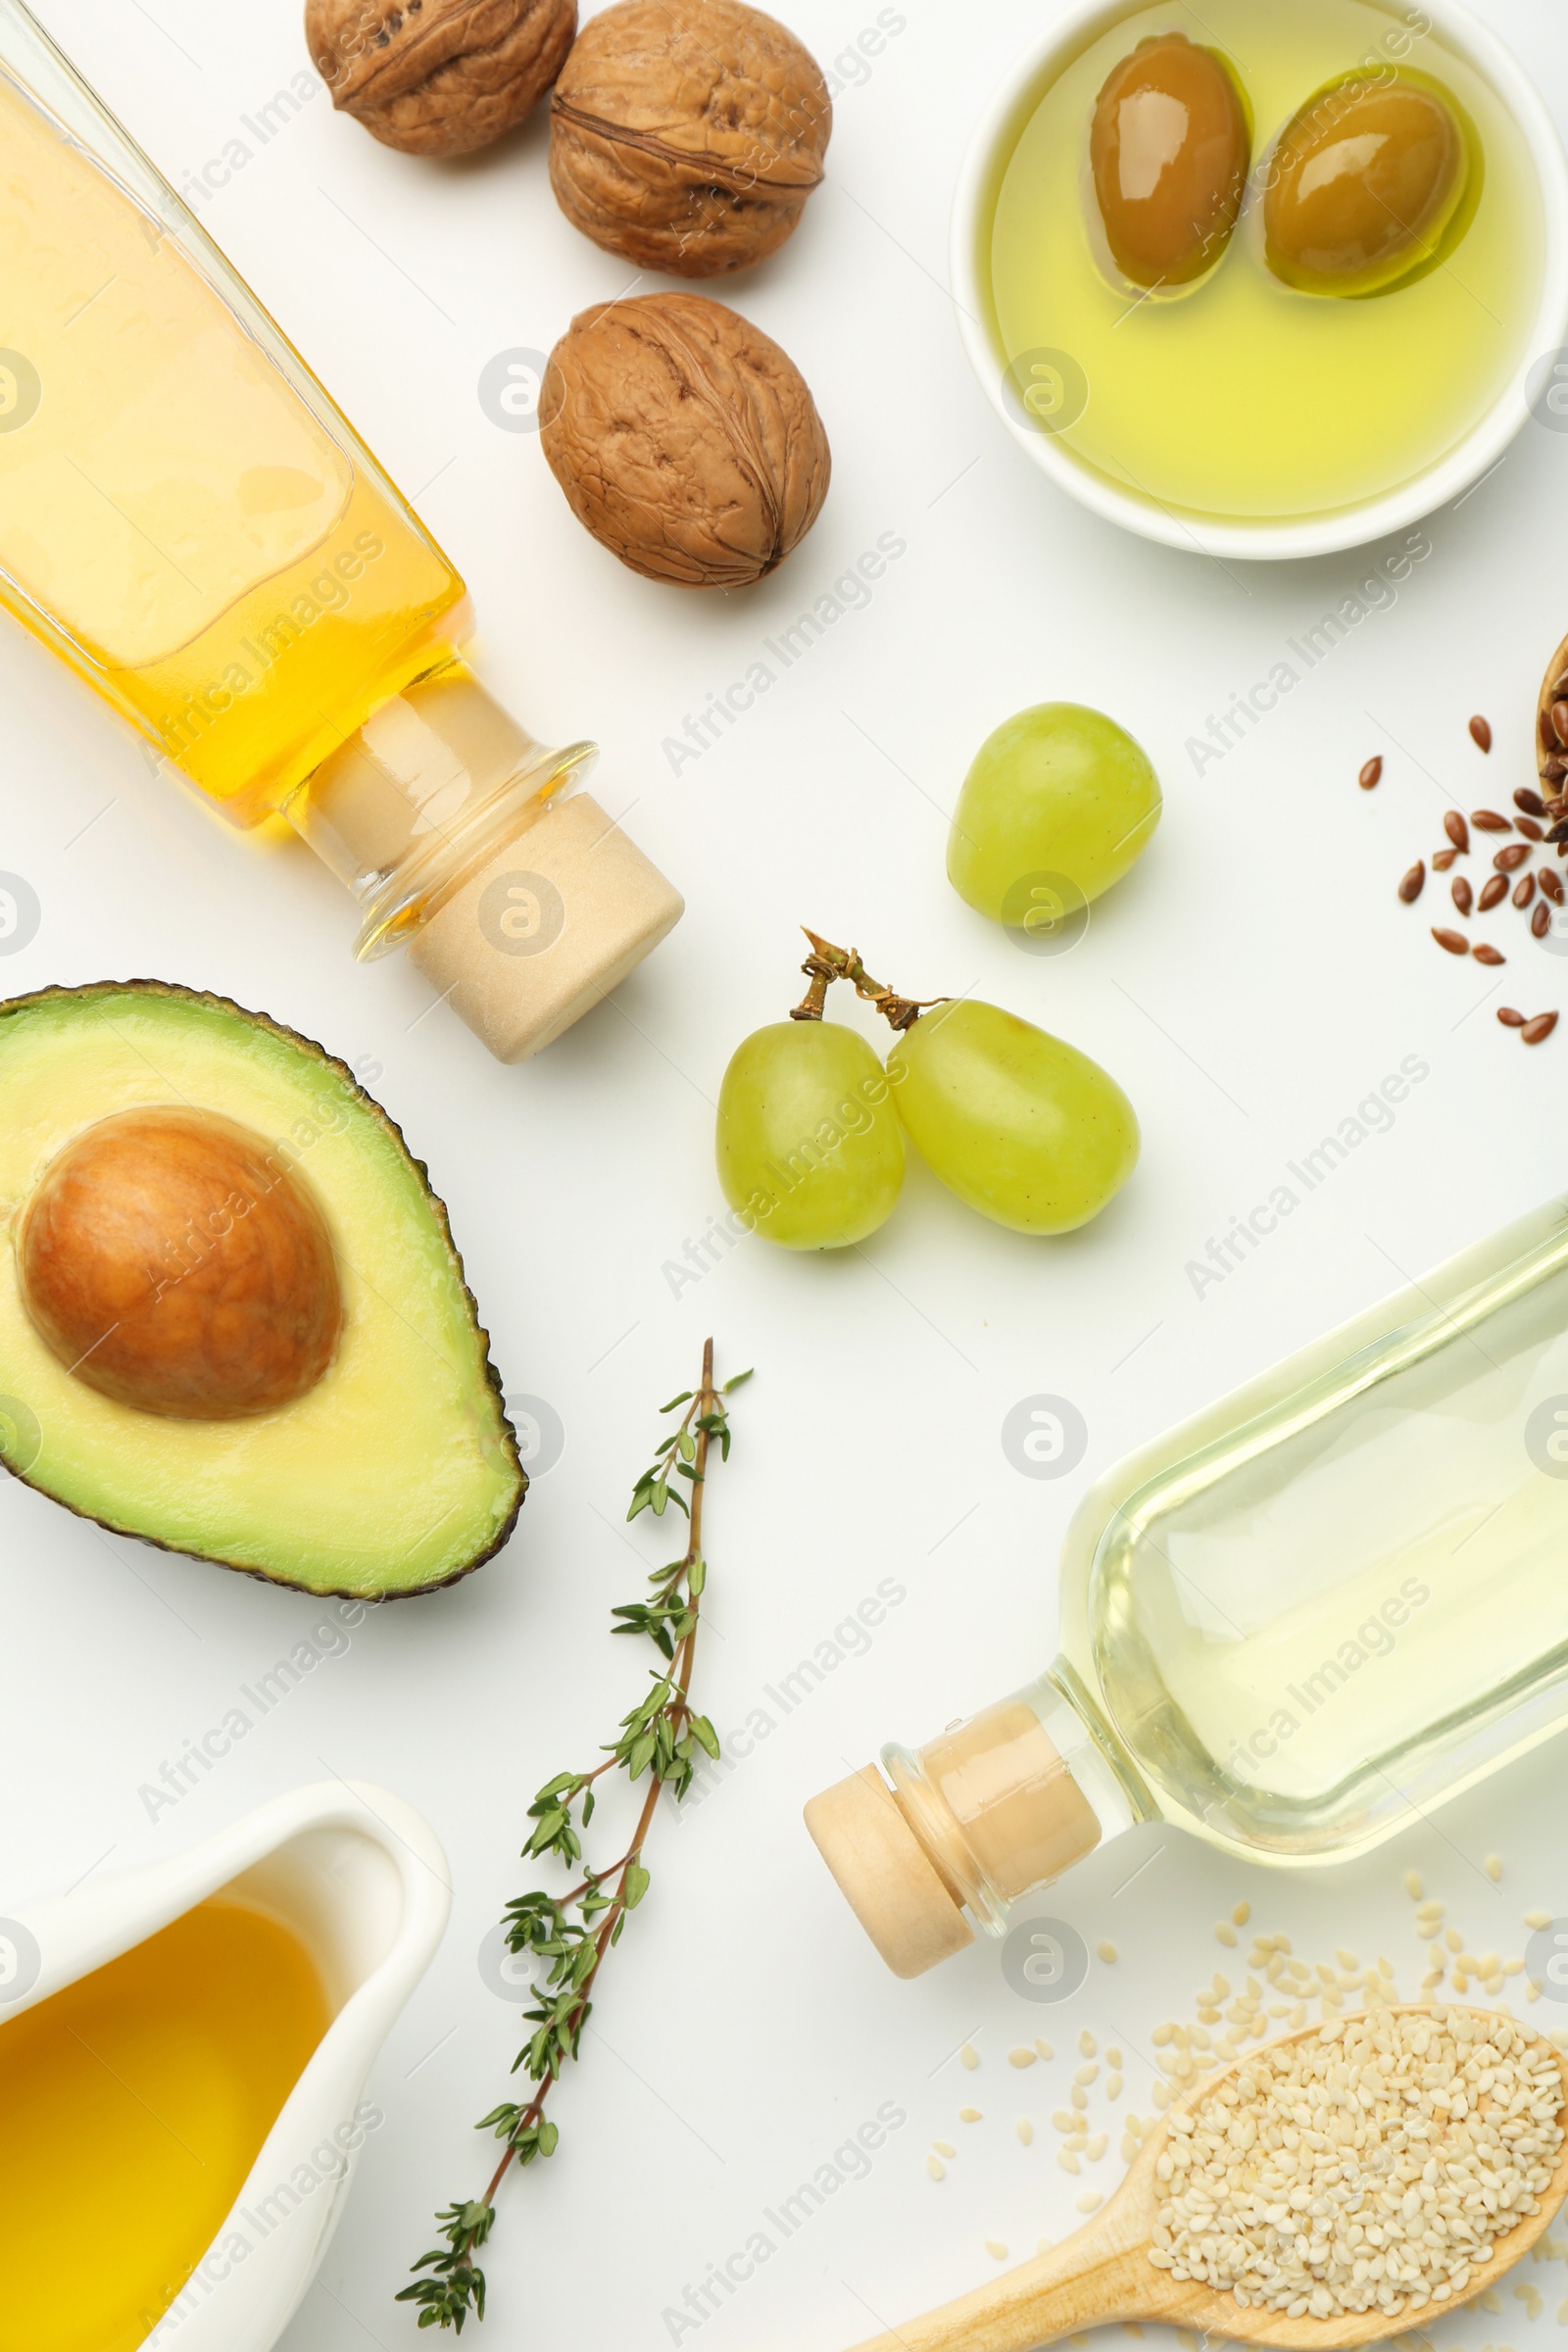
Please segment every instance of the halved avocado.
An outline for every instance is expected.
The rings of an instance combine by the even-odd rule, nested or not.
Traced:
[[[314,1593],[380,1599],[428,1591],[462,1577],[496,1553],[513,1530],[527,1483],[444,1207],[387,1114],[316,1044],[224,999],[148,980],[46,990],[0,1005],[0,1460],[20,1479],[107,1529]],[[150,1252],[144,1216],[135,1248],[162,1260],[127,1280],[125,1320],[104,1349],[74,1349],[70,1323],[103,1270],[89,1266],[73,1294],[73,1262],[95,1200],[118,1206],[115,1187],[87,1182],[126,1132],[144,1152],[161,1124],[177,1137],[202,1130],[265,1174],[229,1195],[233,1207],[192,1220],[187,1205],[210,1169],[184,1170],[180,1233]],[[294,1382],[265,1376],[206,1403],[169,1386],[165,1348],[157,1410],[132,1404],[138,1369],[111,1361],[130,1330],[197,1332],[227,1348],[225,1377],[244,1376],[244,1330],[291,1333],[288,1265],[333,1293],[316,1318]],[[242,1233],[248,1256],[237,1308],[221,1254],[224,1232]],[[279,1201],[293,1204],[292,1237],[269,1254]],[[323,1223],[331,1253],[309,1254]]]

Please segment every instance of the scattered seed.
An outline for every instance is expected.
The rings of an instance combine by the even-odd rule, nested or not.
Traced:
[[[1446,1947],[1450,1953],[1459,1954],[1463,1948],[1462,1937],[1456,1930],[1450,1928],[1446,1932],[1445,1940]]]
[[[1421,1902],[1417,1916],[1424,1920],[1436,1920],[1441,1919],[1444,1907],[1442,1903],[1434,1899]]]
[[[1098,1955],[1102,1962],[1107,1965],[1115,1965],[1119,1957],[1117,1946],[1109,1938],[1101,1938],[1097,1945]]]
[[[1544,939],[1552,929],[1552,919],[1550,907],[1544,897],[1537,905],[1531,920],[1532,935],[1538,940]]]
[[[1451,867],[1460,853],[1456,850],[1451,847],[1433,854],[1432,862],[1434,870],[1440,872],[1446,872]]]
[[[1036,2037],[1035,2046],[1037,2053],[1042,2060],[1050,2062],[1054,2057],[1054,2048],[1042,2038]]]
[[[1521,1029],[1526,1025],[1527,1016],[1511,1007],[1499,1007],[1496,1018],[1505,1027]]]
[[[1544,827],[1535,819],[1527,814],[1515,819],[1517,832],[1532,842],[1539,843],[1544,839]]]
[[[1512,828],[1511,821],[1506,815],[1494,810],[1483,808],[1472,811],[1471,822],[1480,830],[1486,832],[1509,832]]]
[[[928,2174],[932,2180],[939,2182],[946,2179],[946,2169],[939,2159],[934,2155],[929,2155],[927,2159],[927,2168]]]
[[[1107,2134],[1100,2133],[1090,2138],[1084,2152],[1090,2162],[1100,2162],[1104,2155],[1108,2144]]]
[[[1231,1915],[1233,1923],[1239,1927],[1249,1924],[1251,1914],[1250,1902],[1245,1899],[1235,1905]]]
[[[959,2110],[959,2121],[965,2124],[974,2124],[982,2119],[982,2112],[972,2106],[965,2106]]]
[[[1544,1041],[1551,1035],[1557,1024],[1559,1016],[1556,1010],[1536,1016],[1525,1024],[1521,1032],[1522,1039],[1527,1044],[1533,1046]]]
[[[1069,2100],[1072,2107],[1081,2113],[1087,2109],[1088,2103],[1087,2091],[1076,2083],[1069,2092]]]
[[[1080,2033],[1078,2044],[1080,2055],[1085,2059],[1092,2059],[1098,2055],[1098,2045],[1094,2034],[1086,2029]]]
[[[1398,887],[1398,899],[1406,905],[1413,904],[1419,897],[1424,887],[1426,875],[1424,862],[1419,860],[1403,876]]]
[[[1454,877],[1450,887],[1452,901],[1461,917],[1468,917],[1473,910],[1474,895],[1471,883],[1463,875]]]
[[[1413,1900],[1420,1901],[1423,1894],[1423,1883],[1419,1873],[1412,1869],[1406,1872],[1404,1879],[1405,1891]]]
[[[1444,822],[1445,830],[1450,843],[1461,854],[1469,851],[1469,834],[1465,818],[1460,811],[1451,808],[1445,813]]]
[[[1032,2123],[1028,2118],[1020,2117],[1015,2122],[1015,2132],[1020,2142],[1026,2146],[1032,2144],[1034,2131]]]
[[[1524,873],[1515,886],[1512,896],[1511,902],[1515,908],[1524,909],[1530,906],[1535,896],[1536,888],[1536,876],[1532,873]]]
[[[1477,906],[1480,911],[1489,911],[1507,896],[1508,886],[1506,877],[1500,874],[1494,874],[1487,880],[1478,897]]]
[[[1036,2051],[1026,2046],[1020,2045],[1010,2050],[1008,2054],[1009,2064],[1019,2070],[1036,2064]]]
[[[1091,2062],[1079,2068],[1075,2076],[1075,2085],[1087,2088],[1099,2078],[1100,2069],[1097,2063]]]
[[[1489,2289],[1477,2298],[1477,2307],[1493,2316],[1501,2316],[1503,2307],[1495,2291]]]
[[[1506,960],[1502,953],[1489,943],[1478,943],[1471,951],[1475,959],[1488,967],[1501,966]]]
[[[1078,2175],[1082,2171],[1077,2155],[1065,2148],[1057,2151],[1056,2160],[1058,2167],[1069,2174]]]
[[[1114,2046],[1107,2046],[1105,2053],[1107,2067],[1114,2071],[1119,2071],[1123,2065],[1123,2060],[1121,2050]]]
[[[1008,2249],[1004,2242],[989,2237],[985,2242],[986,2250],[993,2259],[1000,2262],[1007,2259]]]
[[[1544,895],[1559,906],[1564,903],[1565,892],[1561,877],[1550,866],[1540,869],[1539,877],[1540,887]]]
[[[1123,2085],[1123,2079],[1120,2073],[1111,2073],[1107,2078],[1105,2085],[1105,2091],[1107,2099],[1113,2101],[1120,2096]]]
[[[1103,2201],[1102,2193],[1092,2191],[1080,2196],[1076,2201],[1077,2209],[1084,2214],[1091,2214],[1098,2210]]]
[[[1239,1944],[1239,1938],[1235,1930],[1228,1921],[1219,1921],[1214,1928],[1215,1938],[1223,1945],[1234,1948]],[[1411,875],[1407,875],[1400,889],[1400,896],[1408,904],[1419,894],[1420,882],[1414,889],[1410,889]],[[1464,954],[1465,948],[1462,942],[1455,952]],[[1412,874],[1420,874],[1421,868],[1412,869]],[[1459,935],[1450,933],[1447,937],[1458,939]],[[1433,936],[1441,938],[1445,935],[1435,932]]]
[[[1524,1915],[1523,1924],[1533,1931],[1539,1931],[1551,1925],[1551,1914],[1541,1910],[1536,1910]]]
[[[1540,795],[1528,788],[1523,788],[1513,793],[1514,806],[1527,814],[1538,818],[1544,813],[1544,805]]]
[[[956,2156],[956,2148],[950,2143],[939,2139],[933,2141],[933,2147],[939,2156],[950,2159]]]
[[[1495,855],[1493,861],[1495,871],[1503,873],[1513,872],[1528,860],[1531,854],[1530,844],[1523,842],[1517,842],[1509,845]]]
[[[1436,942],[1446,952],[1456,956],[1466,956],[1469,951],[1469,944],[1463,935],[1451,929],[1434,927],[1431,934]],[[1233,1944],[1237,1941],[1234,1932],[1225,1924],[1215,1930],[1216,1935],[1222,1942],[1228,1941]]]
[[[1368,760],[1359,771],[1358,781],[1361,789],[1369,791],[1375,788],[1381,780],[1384,768],[1384,761],[1382,756],[1376,756]]]
[[[1484,754],[1488,754],[1492,751],[1494,738],[1490,722],[1483,716],[1478,714],[1469,719],[1469,732],[1472,739]]]
[[[980,2061],[979,2054],[970,2042],[965,2042],[961,2047],[959,2053],[960,2061],[966,2069],[973,2070],[979,2067]]]

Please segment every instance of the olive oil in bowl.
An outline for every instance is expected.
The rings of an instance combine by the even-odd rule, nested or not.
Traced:
[[[1204,523],[1267,532],[1354,514],[1431,473],[1474,435],[1533,355],[1548,267],[1540,181],[1525,132],[1490,81],[1418,9],[1396,13],[1365,0],[1320,0],[1286,8],[1276,0],[1203,0],[1201,17],[1179,2],[1092,23],[1070,63],[1057,63],[1014,117],[1015,132],[998,156],[982,228],[982,271],[1010,411],[1054,441],[1087,475],[1201,538]],[[1263,222],[1270,158],[1282,131],[1320,94],[1357,73],[1439,87],[1464,129],[1469,174],[1467,200],[1433,263],[1379,290],[1323,293],[1286,282],[1269,266]],[[1087,161],[1097,101],[1140,42],[1175,33],[1224,59],[1252,120],[1251,180],[1238,226],[1217,264],[1186,290],[1128,285],[1107,269]]]

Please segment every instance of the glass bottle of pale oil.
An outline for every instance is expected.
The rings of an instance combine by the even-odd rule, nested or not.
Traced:
[[[1039,1682],[917,1750],[887,1746],[881,1762],[811,1800],[807,1823],[843,1889],[891,1968],[911,1977],[971,1941],[974,1928],[1000,1936],[1013,1904],[1132,1825],[1163,1818],[1251,1861],[1315,1866],[1362,1853],[1568,1725],[1568,1200],[1556,1200],[1293,1357],[1113,1469],[1093,1487],[1069,1525],[1060,1571],[1060,1653]]]
[[[501,1059],[516,1059],[547,1043],[664,936],[682,910],[676,893],[577,786],[594,747],[548,751],[491,699],[457,652],[473,623],[464,581],[280,332],[170,187],[17,0],[0,0],[0,601],[143,733],[207,798],[243,828],[281,813],[352,890],[360,906],[360,956],[403,947]]]

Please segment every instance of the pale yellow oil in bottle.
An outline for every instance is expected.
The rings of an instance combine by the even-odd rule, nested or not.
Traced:
[[[316,415],[278,364],[304,367],[224,303],[151,211],[99,165],[16,82],[0,74],[0,599],[159,744],[199,786],[243,823],[273,809],[380,703],[447,651],[466,625],[464,583],[324,399]]]
[[[1351,510],[1427,471],[1459,444],[1500,396],[1529,351],[1544,270],[1540,203],[1522,134],[1489,84],[1433,30],[1419,9],[1383,8],[1371,0],[1203,0],[1198,9],[1177,4],[1132,9],[1043,89],[998,179],[987,253],[995,330],[1020,401],[1082,464],[1125,492],[1188,517],[1280,523]],[[1256,182],[1224,261],[1196,290],[1177,299],[1144,299],[1107,281],[1086,223],[1085,161],[1095,99],[1112,69],[1147,36],[1173,30],[1227,56],[1255,117],[1255,161],[1313,93],[1372,59],[1439,80],[1468,120],[1482,193],[1473,220],[1440,266],[1375,298],[1348,299],[1304,294],[1283,284],[1265,267]]]
[[[134,2352],[180,2290],[220,2229],[274,2121],[330,2022],[326,1996],[310,1954],[287,1928],[263,1913],[218,1897],[106,1966],[0,2028],[0,2352]]]

